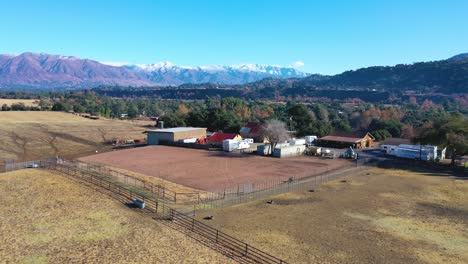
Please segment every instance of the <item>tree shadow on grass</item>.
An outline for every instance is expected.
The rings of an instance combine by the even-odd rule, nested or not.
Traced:
[[[413,172],[419,173],[425,176],[446,177],[456,177],[457,179],[468,180],[468,172],[462,169],[454,168],[448,165],[434,163],[422,161],[413,160],[393,159],[386,159],[377,163],[377,167],[387,169],[394,169],[405,170]]]

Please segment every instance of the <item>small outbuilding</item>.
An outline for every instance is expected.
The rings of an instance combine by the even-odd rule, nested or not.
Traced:
[[[148,145],[159,145],[165,142],[169,143],[176,142],[187,139],[197,139],[206,137],[206,133],[207,129],[205,128],[191,127],[174,127],[176,128],[171,128],[151,130],[146,131],[147,135],[147,141]]]
[[[317,139],[317,145],[324,147],[337,148],[348,148],[350,147],[354,149],[359,149],[373,147],[375,139],[369,132],[357,132],[353,133],[345,132],[335,132],[330,135]]]

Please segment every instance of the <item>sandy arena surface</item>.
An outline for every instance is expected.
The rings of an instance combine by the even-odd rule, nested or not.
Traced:
[[[179,232],[153,219],[149,216],[130,209],[116,200],[61,175],[41,170],[30,169],[0,174],[0,263],[232,263],[231,260]]]
[[[326,172],[344,166],[352,166],[350,161],[338,159],[332,160],[313,157],[300,157],[283,159],[253,155],[228,153],[219,151],[212,151],[163,146],[148,146],[146,147],[110,152],[84,157],[80,159],[87,162],[97,162],[143,174],[157,177],[193,188],[204,190],[220,190],[225,187],[234,186],[245,183],[286,180],[290,177],[304,177]]]

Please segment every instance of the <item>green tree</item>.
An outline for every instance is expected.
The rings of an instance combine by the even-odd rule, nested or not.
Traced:
[[[52,107],[52,111],[68,111],[70,108],[71,107],[67,104],[63,102],[59,101],[59,102],[54,103]]]
[[[289,119],[289,128],[296,131],[297,136],[303,136],[308,134],[312,134],[315,130],[314,128],[315,116],[305,105],[301,104],[295,104],[290,107],[287,111]]]
[[[186,126],[185,120],[178,114],[174,113],[170,113],[171,114],[164,115],[160,120],[164,122],[164,126],[167,127],[175,127]]]
[[[127,114],[129,118],[133,118],[137,117],[138,113],[138,108],[134,105],[133,104],[128,107]]]
[[[447,147],[447,149],[451,155],[453,164],[456,157],[468,154],[468,120],[463,115],[455,114],[450,117],[446,119],[440,119],[435,122],[431,128],[427,128],[422,131],[416,141],[425,144],[429,144],[436,145],[440,147]]]

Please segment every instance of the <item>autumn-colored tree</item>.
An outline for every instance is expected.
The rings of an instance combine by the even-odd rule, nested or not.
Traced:
[[[404,138],[409,139],[413,139],[415,137],[416,133],[414,127],[412,125],[406,124],[407,125],[403,125],[401,129],[401,137]]]
[[[183,104],[179,104],[178,107],[177,111],[182,115],[187,115],[190,111],[190,110],[186,105],[182,103]]]

